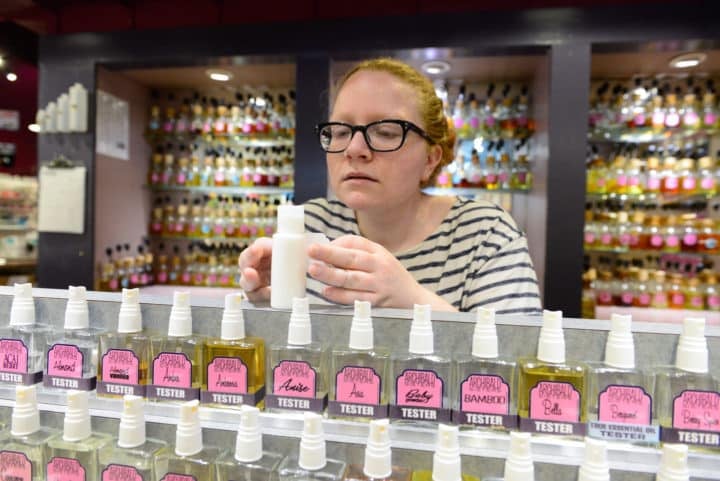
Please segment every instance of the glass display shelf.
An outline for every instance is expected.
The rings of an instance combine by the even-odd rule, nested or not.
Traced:
[[[644,249],[635,249],[627,247],[584,247],[584,252],[589,253],[618,254],[631,254],[640,256],[659,255],[680,255],[706,257],[716,257],[720,256],[720,253],[716,253],[693,251],[675,251]]]
[[[225,186],[218,187],[214,186],[174,186],[146,185],[146,187],[155,192],[181,192],[212,193],[226,195],[249,195],[253,194],[262,195],[289,195],[293,194],[293,188],[267,187],[247,187]]]
[[[484,195],[489,194],[494,194],[498,193],[503,194],[528,194],[531,190],[511,189],[485,189],[477,187],[460,188],[431,187],[423,189],[423,192],[430,195],[445,195],[468,196]]]
[[[689,140],[699,138],[705,138],[715,135],[719,132],[714,129],[696,129],[692,130],[683,128],[667,128],[659,132],[648,129],[613,129],[605,131],[596,131],[588,133],[588,141],[592,143],[610,143],[647,144],[663,142],[673,140]]]
[[[290,146],[294,146],[294,138],[289,136],[257,135],[252,135],[219,133],[197,133],[187,132],[181,133],[151,132],[147,132],[145,136],[149,143],[156,144],[175,141],[181,141],[190,142],[197,139],[201,139],[207,142],[229,142],[236,146],[257,147],[267,147]]]
[[[675,202],[687,202],[708,200],[720,197],[716,194],[692,193],[694,194],[674,194],[652,193],[631,194],[627,193],[586,193],[586,199],[593,201],[603,201],[607,200],[616,201],[631,201],[635,200],[640,201]]]

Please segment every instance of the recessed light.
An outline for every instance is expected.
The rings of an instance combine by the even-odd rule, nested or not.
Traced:
[[[3,56],[0,56],[0,67],[3,67],[5,64],[5,60]]]
[[[15,82],[18,78],[17,74],[13,73],[14,72],[10,72],[6,74],[6,79],[11,82]]]
[[[695,67],[706,60],[707,56],[705,53],[697,52],[691,52],[674,57],[670,60],[669,65],[673,68],[682,69]]]
[[[210,69],[206,70],[206,74],[213,80],[221,82],[227,82],[233,78],[232,72],[226,70],[216,69]]]
[[[40,126],[36,123],[31,123],[33,124],[29,124],[27,128],[32,132],[37,133],[39,133],[41,130]]]
[[[446,73],[450,71],[451,67],[449,63],[445,61],[439,60],[434,60],[423,63],[421,66],[421,70],[425,73],[429,75],[438,75]]]

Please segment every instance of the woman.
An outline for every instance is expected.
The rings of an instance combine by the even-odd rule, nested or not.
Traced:
[[[373,59],[358,64],[340,81],[329,122],[317,125],[320,144],[326,152],[330,186],[338,200],[314,199],[305,204],[307,231],[325,233],[333,242],[309,246],[309,276],[324,284],[316,291],[309,285],[308,293],[335,303],[350,304],[357,299],[370,301],[375,306],[411,308],[413,304],[430,304],[434,310],[472,310],[480,306],[495,308],[498,313],[536,313],[540,308],[537,283],[524,236],[507,213],[493,203],[424,194],[421,189],[434,184],[439,171],[453,159],[454,135],[445,118],[442,105],[431,82],[410,66],[392,59]],[[271,239],[259,239],[241,254],[239,261],[242,277],[241,285],[251,300],[269,300]]]

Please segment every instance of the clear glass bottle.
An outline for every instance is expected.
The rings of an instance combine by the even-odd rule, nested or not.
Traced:
[[[649,292],[651,295],[651,302],[650,307],[658,309],[664,309],[668,308],[669,302],[669,295],[666,283],[666,271],[654,271],[652,274],[652,279],[648,286]]]
[[[649,308],[652,300],[652,296],[649,283],[649,272],[645,269],[639,269],[637,272],[637,276],[635,284],[635,288],[633,305],[636,307]]]
[[[706,155],[698,159],[698,171],[699,187],[698,192],[709,196],[715,195],[717,192],[717,181],[713,169],[713,162],[711,157]]]
[[[700,279],[696,277],[692,277],[685,282],[685,308],[689,310],[703,310],[705,306],[703,290],[700,285]]]
[[[347,468],[346,463],[335,459],[326,458],[326,448],[322,423],[322,418],[318,413],[305,412],[303,431],[300,443],[299,455],[286,457],[281,463],[278,469],[279,481],[338,481],[342,480]]]
[[[667,286],[668,296],[668,307],[671,309],[684,309],[686,303],[685,282],[682,274],[674,273],[669,275],[669,281]]]
[[[613,276],[611,271],[599,271],[599,277],[595,285],[595,291],[596,305],[601,306],[609,306],[613,305]]]
[[[365,457],[363,466],[353,464],[349,465],[344,480],[349,481],[411,481],[412,469],[405,467],[392,465],[391,445],[389,435],[389,423],[387,419],[370,421],[368,439],[365,450]]]
[[[705,309],[712,311],[720,311],[720,290],[718,287],[718,279],[713,271],[708,270],[704,271],[705,277],[704,295],[705,297]]]
[[[218,457],[224,452],[217,448],[205,446],[203,442],[202,429],[199,419],[199,400],[186,401],[180,405],[180,415],[177,426],[175,442],[169,455],[167,473],[160,481],[216,481],[216,464]]]

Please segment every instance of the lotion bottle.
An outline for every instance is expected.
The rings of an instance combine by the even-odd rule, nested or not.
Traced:
[[[306,294],[306,276],[308,259],[306,249],[306,245],[304,221],[304,210],[303,206],[279,205],[277,211],[277,233],[273,235],[272,248],[271,283],[271,298],[270,302],[272,308],[288,309],[292,307],[293,298],[303,298]]]

